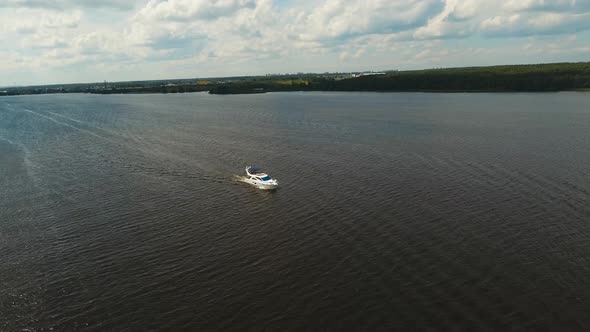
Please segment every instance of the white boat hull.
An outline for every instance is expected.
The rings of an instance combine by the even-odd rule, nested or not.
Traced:
[[[242,177],[241,181],[252,185],[259,189],[266,190],[273,190],[277,188],[278,186],[278,184],[261,183],[260,181],[253,180],[249,178],[245,177]]]

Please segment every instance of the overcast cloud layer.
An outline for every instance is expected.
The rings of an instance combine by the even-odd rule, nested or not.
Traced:
[[[0,5],[0,57],[0,85],[132,80],[185,77],[198,77],[277,73],[403,69],[455,66],[590,60],[590,0],[327,0],[56,0],[1,0]]]

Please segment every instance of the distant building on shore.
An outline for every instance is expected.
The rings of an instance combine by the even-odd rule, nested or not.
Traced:
[[[367,76],[381,75],[385,75],[387,73],[383,72],[364,72],[362,73],[354,73],[350,76],[354,78],[358,77]]]

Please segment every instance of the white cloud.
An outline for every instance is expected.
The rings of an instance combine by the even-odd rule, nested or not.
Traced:
[[[505,10],[512,11],[568,11],[577,12],[590,10],[590,1],[584,0],[507,0],[503,6]]]
[[[379,69],[456,65],[470,61],[474,64],[517,62],[541,62],[549,60],[548,54],[567,60],[586,59],[582,52],[590,42],[590,0],[509,0],[502,2],[487,0],[310,0],[293,1],[273,0],[53,0],[1,0],[0,5],[0,51],[6,58],[0,69],[0,76],[15,76],[28,70],[66,78],[65,73],[77,72],[75,78],[84,77],[88,80],[101,80],[106,76],[122,79],[156,78],[162,76],[209,76],[257,73],[309,71]],[[538,43],[555,44],[565,35],[570,39],[571,52],[558,52],[546,46],[547,53],[533,51],[542,48]],[[509,37],[527,39],[518,45],[503,45],[497,40]],[[535,43],[528,39],[538,37],[543,41]],[[523,44],[532,45],[527,50],[522,49]]]
[[[195,19],[210,20],[225,16],[229,16],[242,9],[246,8],[253,9],[257,3],[253,0],[170,0],[166,1],[158,0],[151,0],[139,11],[138,16],[146,20],[175,20],[182,21]]]
[[[497,16],[485,20],[481,23],[480,28],[481,32],[489,36],[504,37],[514,37],[549,34],[560,34],[584,31],[590,29],[590,13],[578,14],[570,14],[554,12],[548,12],[532,15],[525,13],[513,14],[509,16]]]
[[[129,10],[133,9],[137,1],[131,0],[2,0],[0,3],[0,8],[37,8],[53,10],[65,10],[73,8],[106,8],[122,10]]]
[[[439,0],[411,0],[399,1],[377,0],[356,0],[352,1],[334,0],[329,0],[317,8],[311,8],[306,16],[302,17],[297,24],[305,27],[304,32],[299,35],[300,39],[307,40],[338,39],[366,34],[399,32],[419,27],[426,23],[429,18],[439,13],[444,7],[444,2]]]
[[[58,30],[77,28],[81,19],[81,12],[76,10],[74,11],[64,13],[60,12],[33,10],[12,10],[10,14],[3,18],[0,31],[9,32],[15,32],[23,34],[30,34],[38,32],[40,30]]]

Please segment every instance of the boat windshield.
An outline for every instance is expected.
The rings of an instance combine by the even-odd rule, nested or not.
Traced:
[[[261,180],[266,181],[271,180],[271,177],[267,175],[267,176],[261,178]]]

